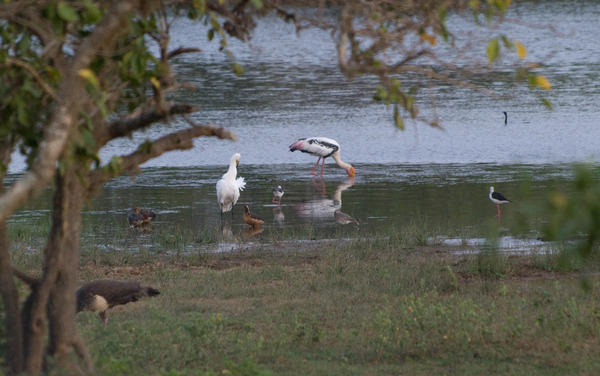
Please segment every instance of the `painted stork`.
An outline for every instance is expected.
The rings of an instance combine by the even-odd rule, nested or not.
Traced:
[[[109,317],[108,316],[107,310],[112,307],[138,301],[141,297],[151,297],[161,294],[158,290],[149,286],[142,286],[138,281],[123,281],[103,279],[90,282],[82,286],[76,291],[77,305],[77,312],[86,311],[98,312],[105,328]]]
[[[233,209],[240,196],[240,192],[245,188],[245,181],[243,177],[236,178],[237,176],[237,166],[241,158],[240,154],[236,153],[231,158],[228,170],[216,184],[217,198],[220,207],[221,219],[224,212],[231,211],[233,216]]]
[[[249,225],[253,227],[258,227],[263,224],[265,223],[264,219],[259,216],[255,214],[250,213],[248,205],[245,205],[244,210],[243,218],[245,222]]]
[[[492,202],[496,204],[498,209],[498,219],[500,216],[500,207],[498,207],[502,204],[509,203],[512,202],[506,198],[501,194],[497,192],[494,191],[494,187],[492,185],[490,188],[489,198]]]
[[[312,171],[312,175],[316,175],[315,171],[322,158],[321,178],[323,175],[325,158],[330,157],[335,160],[338,166],[342,167],[350,177],[355,177],[355,169],[349,164],[342,161],[340,157],[340,147],[339,143],[331,139],[323,137],[314,137],[310,138],[304,138],[300,139],[288,147],[291,152],[297,150],[314,156],[319,157]]]

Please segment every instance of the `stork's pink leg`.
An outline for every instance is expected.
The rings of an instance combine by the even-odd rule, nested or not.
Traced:
[[[324,166],[325,158],[322,158],[322,164],[321,177],[323,176],[324,168]]]
[[[315,172],[318,165],[321,159],[321,158],[320,156],[316,163],[312,171],[312,175],[316,175],[316,173]]]

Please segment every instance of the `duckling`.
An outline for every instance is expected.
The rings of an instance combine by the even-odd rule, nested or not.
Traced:
[[[250,213],[248,205],[245,205],[244,210],[243,218],[245,222],[249,225],[253,227],[258,227],[263,224],[265,223],[264,219],[259,216],[255,214]]]

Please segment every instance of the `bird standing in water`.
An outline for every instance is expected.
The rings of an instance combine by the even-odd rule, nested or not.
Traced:
[[[221,219],[224,212],[231,211],[232,213],[232,219],[234,214],[233,209],[240,196],[240,192],[245,188],[245,181],[243,177],[237,178],[237,167],[241,158],[240,154],[236,152],[231,158],[228,170],[216,184],[217,198],[220,207]]]
[[[249,225],[253,227],[258,227],[263,224],[265,223],[264,219],[259,216],[255,214],[250,213],[248,205],[245,205],[244,210],[243,218],[245,222]]]
[[[321,178],[323,175],[325,158],[330,157],[341,167],[346,171],[349,177],[355,177],[355,168],[349,164],[342,161],[340,157],[340,147],[339,143],[331,139],[323,137],[314,137],[310,138],[304,138],[300,139],[288,147],[291,152],[297,150],[318,157],[319,157],[312,171],[312,175],[316,175],[315,171],[322,158]]]
[[[282,196],[284,195],[284,191],[280,185],[273,189],[273,194],[274,196],[272,200],[272,203],[278,203],[278,205],[280,205]]]
[[[503,196],[503,195],[499,193],[494,191],[494,187],[492,185],[490,188],[489,198],[492,202],[496,204],[498,209],[498,218],[500,218],[500,205],[502,204],[508,203],[512,202]]]

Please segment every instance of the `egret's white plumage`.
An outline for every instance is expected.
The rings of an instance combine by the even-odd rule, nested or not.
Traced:
[[[233,215],[233,209],[240,196],[240,192],[245,188],[245,179],[242,177],[237,178],[237,166],[241,158],[241,154],[236,153],[231,158],[228,170],[216,184],[217,195],[217,199],[220,207],[221,215],[225,212],[232,211],[232,217]]]
[[[304,138],[300,139],[291,145],[289,147],[290,151],[298,150],[304,153],[319,157],[313,169],[312,174],[316,175],[315,171],[321,159],[323,160],[322,165],[321,176],[323,175],[325,158],[330,157],[335,160],[338,166],[342,167],[351,178],[355,176],[355,168],[349,164],[342,161],[340,157],[340,144],[334,140],[324,137],[312,137],[310,138]]]

